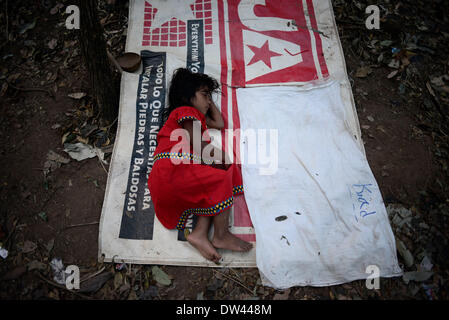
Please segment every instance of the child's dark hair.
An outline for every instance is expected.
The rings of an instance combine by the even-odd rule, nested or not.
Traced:
[[[199,73],[194,73],[185,68],[179,68],[174,71],[170,84],[168,98],[168,107],[166,110],[164,117],[164,123],[172,111],[181,106],[192,106],[191,99],[194,98],[196,92],[202,87],[207,87],[210,93],[219,91],[219,84],[215,79],[205,74]]]

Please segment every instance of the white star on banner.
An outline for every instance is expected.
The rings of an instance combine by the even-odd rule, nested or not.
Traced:
[[[163,0],[153,0],[148,2],[157,10],[156,14],[152,22],[151,27],[154,31],[155,28],[160,28],[165,22],[169,21],[173,18],[184,21],[196,19],[192,11],[191,6],[195,0],[169,0],[171,1]]]

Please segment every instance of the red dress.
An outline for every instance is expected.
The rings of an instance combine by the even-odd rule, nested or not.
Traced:
[[[154,163],[148,179],[148,184],[156,215],[161,223],[167,228],[183,230],[190,214],[205,216],[214,216],[233,206],[235,196],[243,193],[243,186],[240,170],[236,164],[232,164],[227,170],[218,169],[208,165],[194,163],[193,159],[199,159],[198,155],[194,154],[190,145],[183,144],[188,152],[179,153],[179,148],[173,152],[172,147],[180,144],[181,139],[174,141],[170,141],[170,136],[173,130],[182,128],[182,122],[186,120],[201,121],[201,135],[206,131],[205,137],[208,137],[205,116],[192,106],[179,107],[172,111],[164,125],[157,135],[157,145],[154,155]]]

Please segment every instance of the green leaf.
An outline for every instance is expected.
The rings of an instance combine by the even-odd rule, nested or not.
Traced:
[[[169,275],[164,272],[163,270],[156,266],[153,266],[152,269],[152,273],[153,279],[159,283],[160,284],[165,286],[169,286],[171,284],[171,280]]]
[[[48,218],[45,212],[39,212],[38,215],[43,221],[48,222]]]
[[[386,47],[390,46],[393,42],[394,41],[388,40],[384,40],[380,42],[380,45]]]
[[[32,22],[25,24],[20,27],[19,34],[23,34],[27,31],[34,28],[36,25],[37,18],[35,18]]]

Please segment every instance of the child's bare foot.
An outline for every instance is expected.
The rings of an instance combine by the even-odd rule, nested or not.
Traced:
[[[248,251],[252,249],[252,244],[241,239],[237,237],[228,231],[219,236],[215,234],[212,241],[212,245],[217,248],[226,249],[228,249],[234,251],[244,252]]]
[[[207,237],[195,234],[195,232],[193,232],[186,237],[187,241],[200,252],[202,256],[203,256],[207,259],[216,263],[218,263],[221,258],[221,257]]]

